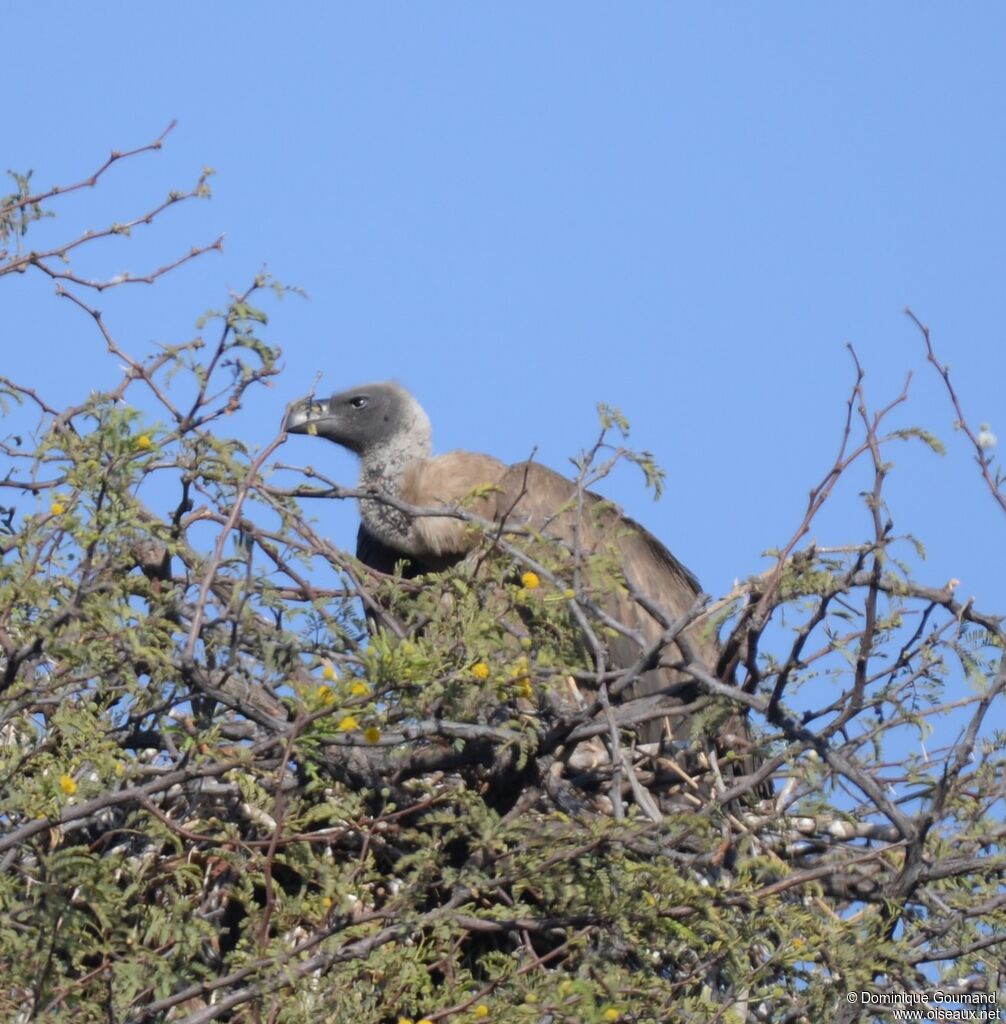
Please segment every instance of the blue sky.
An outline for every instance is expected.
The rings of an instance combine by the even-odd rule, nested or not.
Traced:
[[[5,105],[2,168],[34,168],[39,185],[75,180],[95,169],[110,149],[139,146],[179,119],[165,151],[115,169],[96,191],[67,200],[33,243],[134,215],[214,166],[213,201],[174,210],[150,231],[97,248],[81,269],[141,273],[226,231],[226,250],[185,267],[155,288],[112,291],[99,301],[114,332],[132,353],[193,336],[196,317],[263,266],[311,296],[271,305],[270,339],[285,349],[285,374],[236,423],[255,444],[269,441],[286,405],[324,371],[322,392],[392,375],[417,393],[432,416],[439,450],[465,446],[517,461],[535,447],[555,468],[595,437],[597,401],[619,405],[633,422],[632,443],[652,450],[668,473],[667,496],[656,506],[627,471],[606,490],[666,541],[714,593],[767,564],[760,553],[784,542],[801,519],[807,491],[832,464],[853,371],[844,344],[856,345],[874,405],[893,399],[910,370],[916,374],[898,425],[923,425],[949,442],[942,460],[918,447],[899,449],[889,495],[898,531],[918,533],[930,553],[922,578],[938,586],[954,575],[985,610],[1006,610],[1001,550],[1005,524],[984,489],[904,306],[929,323],[974,424],[987,419],[1006,438],[1001,392],[1006,366],[1002,305],[1006,250],[1006,7],[911,2],[824,4],[305,4],[286,9],[252,0],[243,4],[52,4],[35,12],[33,30],[5,48],[6,80],[21,98]],[[43,280],[10,275],[0,281],[2,372],[68,405],[118,375],[91,326]],[[842,544],[869,536],[857,480],[850,480],[813,533],[821,543]],[[351,459],[298,437],[281,454],[353,479]],[[332,536],[351,545],[355,512],[327,512]]]

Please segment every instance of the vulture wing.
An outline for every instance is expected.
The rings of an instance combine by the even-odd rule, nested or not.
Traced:
[[[674,619],[687,613],[701,591],[697,580],[652,534],[594,493],[586,492],[583,510],[578,514],[576,485],[566,477],[538,463],[524,462],[509,467],[487,455],[457,451],[433,458],[418,460],[405,469],[401,491],[401,500],[420,508],[463,505],[485,519],[506,519],[508,526],[521,528],[579,550],[582,559],[610,565],[611,573],[593,588],[601,606],[618,622],[639,633],[647,645],[659,639],[665,627],[631,597],[631,590],[645,595]],[[441,571],[463,558],[478,542],[478,532],[467,522],[450,516],[416,517],[412,534],[413,551],[406,556],[383,543],[362,525],[358,537],[358,558],[379,571],[392,572],[397,559],[410,558],[405,574],[410,577],[428,571]],[[686,674],[665,665],[646,671],[631,691],[637,697],[668,689],[682,706],[696,697],[695,683]],[[607,642],[612,668],[628,668],[639,658],[640,648],[631,638],[619,635]],[[715,638],[697,627],[685,634],[710,669],[716,664],[718,650]],[[640,731],[644,741],[655,742],[665,733],[661,721],[647,723]],[[676,739],[690,738],[688,716],[677,716],[670,731]]]
[[[577,538],[577,486],[565,477],[537,463],[527,462],[510,467],[501,479],[497,507],[499,516],[506,516],[509,526],[523,526],[573,547],[578,543],[581,559],[604,555],[612,570],[612,578],[600,582],[598,600],[606,612],[622,624],[640,633],[646,643],[656,642],[664,632],[664,626],[631,597],[630,588],[649,598],[674,619],[687,613],[702,590],[696,579],[653,535],[597,495],[585,491]],[[696,699],[696,687],[688,675],[670,667],[659,666],[643,674],[632,692],[638,697],[669,688],[681,705]],[[619,635],[608,642],[612,667],[628,668],[638,659],[641,650],[631,638]],[[713,670],[718,657],[717,640],[699,625],[685,634],[704,662]],[[690,734],[687,716],[678,716],[671,732],[677,739],[687,739]],[[650,723],[652,727],[641,730],[644,741],[658,741],[662,730],[660,723]]]

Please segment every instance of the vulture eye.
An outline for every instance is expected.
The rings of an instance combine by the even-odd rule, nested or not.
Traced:
[[[350,400],[351,406],[356,409],[362,409],[367,405],[369,400],[366,396],[356,396]]]

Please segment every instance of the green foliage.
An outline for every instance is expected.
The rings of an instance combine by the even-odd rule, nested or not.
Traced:
[[[29,170],[24,174],[12,171],[7,172],[9,177],[13,180],[16,187],[14,192],[0,198],[0,245],[6,245],[11,237],[20,238],[26,234],[31,224],[45,216],[52,216],[51,212],[44,211],[41,204],[32,198],[31,180],[33,172]],[[8,255],[5,249],[0,249],[0,262]]]

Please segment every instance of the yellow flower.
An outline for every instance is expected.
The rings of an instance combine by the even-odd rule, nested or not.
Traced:
[[[471,671],[472,676],[476,679],[482,681],[486,680],[490,674],[490,667],[485,661],[479,661],[472,666]]]
[[[401,1017],[401,1015],[398,1019],[397,1024],[413,1024],[412,1018]]]
[[[51,514],[57,516],[62,515],[65,511],[65,505],[59,501],[53,501],[50,507]]]
[[[360,679],[351,684],[350,689],[351,696],[359,697],[368,696],[371,692],[368,684]]]
[[[137,437],[136,441],[137,447],[144,450],[149,449],[153,446],[152,440],[148,434],[142,434]]]
[[[529,698],[532,694],[531,680],[529,672],[527,657],[523,655],[518,658],[514,667],[511,671],[511,676],[512,682],[517,690],[518,695]]]
[[[572,587],[565,590],[565,597],[570,600],[575,599],[575,591]]]
[[[71,775],[63,774],[58,781],[60,787],[64,794],[71,796],[75,794],[78,787],[76,782]]]
[[[569,979],[565,979],[558,985],[558,991],[561,996],[567,996],[573,989],[573,983]]]
[[[357,719],[354,716],[350,715],[345,717],[339,722],[338,726],[339,730],[345,732],[350,732],[358,730],[359,726]]]
[[[609,1008],[603,1013],[603,1018],[607,1021],[613,1022],[619,1020],[621,1012],[614,1008]]]
[[[337,673],[331,662],[325,660],[322,674],[324,679],[328,681],[335,681],[338,677]]]
[[[540,578],[534,571],[527,571],[521,575],[521,582],[524,587],[529,590],[537,589],[540,585]]]
[[[530,697],[533,692],[531,685],[531,675],[528,669],[528,658],[521,654],[517,659],[517,663],[510,673],[510,677],[517,692],[517,695],[523,697]]]
[[[479,1004],[474,1009],[474,1015],[478,1018],[484,1018],[488,1016],[490,1012],[489,1007],[484,1004]]]
[[[424,1017],[415,1023],[418,1024],[433,1024],[433,1021],[431,1019]]]
[[[381,730],[375,726],[371,726],[366,729],[364,733],[364,737],[367,743],[374,744],[378,743],[381,737]]]
[[[333,703],[335,699],[335,693],[329,686],[322,684],[315,691],[318,701],[323,705],[329,705]]]
[[[525,994],[524,1002],[530,1004],[536,1004],[538,1000],[537,994],[529,993]]]

